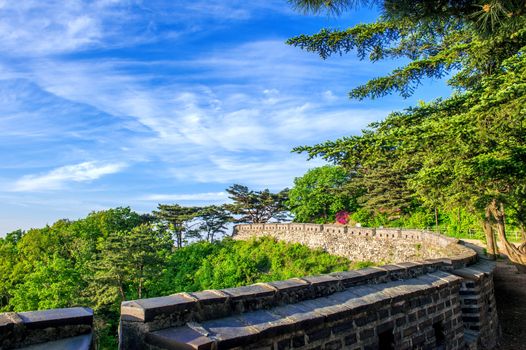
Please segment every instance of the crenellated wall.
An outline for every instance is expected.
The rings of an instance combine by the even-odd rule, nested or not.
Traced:
[[[312,247],[320,247],[332,253],[367,260],[351,249],[356,249],[370,258],[386,247],[385,242],[402,243],[420,250],[431,249],[420,256],[430,258],[363,269],[220,290],[176,294],[164,297],[124,302],[121,307],[120,342],[121,349],[320,349],[493,349],[498,339],[498,323],[492,284],[494,263],[479,260],[475,252],[453,239],[425,231],[357,228],[333,225],[291,224],[266,224],[262,225],[240,225],[235,228],[235,239],[244,239],[269,235],[285,241],[302,243]],[[366,243],[357,245],[358,240]]]
[[[462,256],[469,258],[473,251],[459,244],[457,239],[444,236],[430,231],[386,228],[365,228],[342,225],[330,225],[286,223],[272,223],[268,224],[255,224],[237,225],[234,229],[234,239],[245,239],[253,237],[270,236],[283,241],[303,244],[313,248],[320,248],[332,254],[342,256],[354,261],[370,261],[379,263],[392,262],[401,262],[437,258],[458,257]]]

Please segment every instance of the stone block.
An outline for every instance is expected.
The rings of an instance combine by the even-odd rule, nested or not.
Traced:
[[[183,294],[176,294],[168,296],[136,300],[123,302],[121,305],[121,320],[141,322],[150,322],[155,318],[163,315],[168,317],[172,314],[186,313],[198,307],[196,299]]]
[[[23,323],[25,328],[29,330],[34,329],[40,329],[52,327],[80,325],[86,325],[91,327],[93,320],[93,312],[91,309],[82,307],[71,308],[55,309],[38,311],[22,312],[18,314]]]
[[[213,347],[214,341],[201,333],[187,326],[174,328],[169,328],[149,333],[146,336],[146,342],[151,345],[155,346],[162,349],[182,349],[209,350]]]

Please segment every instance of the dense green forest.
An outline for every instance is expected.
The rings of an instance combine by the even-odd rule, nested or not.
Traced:
[[[208,242],[204,238],[179,248],[174,245],[173,230],[168,229],[161,221],[149,215],[140,215],[126,207],[90,213],[86,218],[74,221],[62,220],[43,228],[12,232],[0,241],[0,311],[22,311],[75,306],[79,305],[92,307],[96,314],[97,341],[101,348],[115,348],[120,305],[123,300],[166,295],[178,292],[231,287],[254,283],[343,270],[368,265],[358,263],[354,264],[346,259],[333,256],[318,250],[311,250],[302,245],[281,243],[269,238],[250,241],[235,241],[227,237],[219,241]]]

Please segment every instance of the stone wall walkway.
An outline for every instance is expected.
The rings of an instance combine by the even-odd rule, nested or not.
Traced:
[[[494,274],[494,282],[497,307],[502,332],[502,336],[499,349],[514,350],[526,350],[526,274],[518,274],[515,266],[511,265],[507,259],[498,261]]]
[[[499,349],[506,350],[526,350],[526,274],[518,274],[516,267],[512,265],[508,259],[505,258],[497,262],[497,266],[494,272],[494,284],[497,307],[502,334]],[[470,243],[470,248],[475,249],[481,254],[486,244],[478,240],[463,240]]]

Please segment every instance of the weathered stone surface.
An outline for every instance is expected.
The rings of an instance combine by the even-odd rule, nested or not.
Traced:
[[[6,313],[0,314],[0,349],[5,350],[26,347],[33,349],[88,349],[91,345],[93,317],[93,311],[88,308],[76,307],[78,308],[59,309],[14,313]],[[37,348],[32,346],[40,344]]]
[[[90,333],[83,335],[62,339],[41,344],[32,345],[30,346],[21,348],[20,350],[83,350],[87,350],[91,349],[92,344],[93,340],[93,335]]]
[[[185,349],[208,350],[212,347],[213,341],[195,330],[187,326],[183,327],[175,328],[169,328],[149,333],[146,337],[147,342],[151,345],[164,349]]]
[[[177,312],[182,312],[196,305],[195,300],[183,294],[174,294],[174,295],[123,302],[121,306],[121,318],[131,321],[140,321],[147,322],[152,320],[156,317],[165,314],[169,314]]]
[[[234,300],[241,299],[247,297],[255,298],[262,297],[270,297],[274,295],[275,291],[271,288],[268,287],[263,284],[258,284],[254,285],[246,286],[224,289],[221,291]]]
[[[91,326],[93,321],[93,312],[90,308],[77,307],[73,308],[55,309],[48,310],[24,312],[18,313],[18,315],[27,329],[35,329],[53,327],[64,325],[82,325],[82,324]]]
[[[457,239],[447,237],[433,232],[418,230],[382,229],[363,228],[340,225],[293,224],[273,224],[239,225],[235,227],[234,239],[245,239],[256,236],[271,236],[283,241],[301,243],[314,248],[321,248],[333,254],[343,256],[355,261],[366,260],[377,262],[389,261],[394,263],[399,262],[414,261],[434,258],[457,257],[444,262],[451,264],[455,269],[473,261],[476,257],[473,251],[459,244]]]
[[[146,337],[148,345],[163,349],[232,349],[259,348],[288,349],[295,343],[297,348],[312,349],[318,347],[339,349],[352,344],[364,349],[369,348],[376,349],[381,341],[379,337],[390,333],[398,345],[409,344],[409,348],[415,348],[424,343],[435,344],[433,322],[438,316],[447,336],[449,349],[463,349],[463,325],[452,326],[460,316],[460,305],[453,292],[457,286],[448,279],[447,274],[429,275],[402,281],[352,287],[325,297],[302,301],[289,305],[275,307],[265,311],[248,312],[237,316],[202,322],[197,328],[188,326],[171,328],[167,330],[152,332]],[[426,308],[432,300],[449,305],[440,310]],[[403,299],[403,303],[397,308],[392,306],[395,298]],[[441,296],[441,290],[449,290],[447,294]],[[452,275],[454,281],[459,278]],[[435,288],[439,284],[443,288]]]

